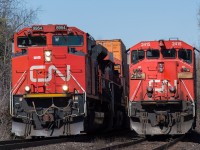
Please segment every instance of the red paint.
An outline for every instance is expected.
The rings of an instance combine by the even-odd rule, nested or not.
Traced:
[[[187,100],[194,101],[194,69],[195,65],[194,60],[195,59],[193,47],[182,41],[178,40],[163,40],[161,41],[144,41],[137,44],[130,48],[130,61],[131,59],[129,70],[130,79],[129,80],[130,86],[129,93],[129,97],[130,101],[153,100]],[[191,50],[192,57],[191,58],[192,62],[188,63],[182,59],[178,58],[178,51],[181,49],[186,49]],[[144,60],[140,60],[134,64],[132,62],[132,52],[139,50],[144,50],[145,56]],[[176,58],[163,58],[161,51],[161,49],[176,49]],[[148,49],[154,50],[153,49],[159,50],[160,56],[159,58],[150,59],[146,58]],[[178,75],[185,66],[193,76],[192,78],[178,78]],[[136,78],[138,79],[131,79],[134,73],[134,70],[140,68],[145,75],[145,79]],[[153,93],[151,98],[148,97],[147,92],[147,87],[149,86],[153,87]],[[176,85],[174,82],[177,82],[177,88],[175,93],[169,92],[169,88]],[[162,92],[158,91],[163,88]],[[168,81],[168,84],[165,82]],[[159,72],[163,70],[163,72]]]
[[[12,86],[16,85],[18,81],[22,75],[24,71],[26,71],[25,76],[24,74],[25,79],[19,86],[14,94],[24,94],[25,92],[24,88],[28,84],[31,88],[31,93],[63,93],[62,85],[67,84],[71,93],[76,89],[81,93],[83,92],[74,80],[73,80],[71,76],[69,81],[65,81],[60,77],[59,73],[55,73],[54,70],[48,71],[48,68],[53,65],[58,69],[64,77],[70,76],[67,73],[67,66],[70,66],[71,73],[77,80],[84,90],[86,87],[86,57],[88,52],[87,47],[87,33],[86,33],[75,27],[67,27],[66,30],[56,31],[55,29],[57,25],[39,25],[44,30],[40,31],[36,31],[31,28],[25,28],[14,34],[14,52],[15,56],[12,59]],[[77,36],[78,35],[83,36],[83,46],[52,46],[52,35],[73,35]],[[46,45],[42,46],[30,46],[18,47],[17,41],[19,37],[30,37],[39,36],[45,36],[47,41]],[[45,54],[43,53],[47,50],[51,50],[52,61],[48,62],[45,62]],[[30,68],[34,66],[43,66],[43,69],[34,69],[32,74],[36,82],[31,81],[31,72]],[[82,55],[77,55],[68,52],[69,48],[73,48],[77,51],[80,51]],[[48,76],[52,76],[52,80],[45,82],[37,82],[39,78],[47,80]],[[22,51],[26,51],[28,53],[21,55],[21,54]]]

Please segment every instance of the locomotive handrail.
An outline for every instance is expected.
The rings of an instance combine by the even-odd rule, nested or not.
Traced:
[[[84,106],[84,112],[87,117],[86,101],[86,92],[79,82],[77,80],[71,73],[70,71],[70,75],[72,78],[77,84],[81,89],[83,91],[84,95],[84,101],[85,99]]]
[[[13,91],[15,91],[17,87],[18,87],[22,80],[22,79],[24,76],[26,72],[25,70],[24,72],[17,82],[14,86],[12,90],[10,91],[14,93]]]
[[[194,100],[191,95],[184,82],[183,81],[182,79],[181,81],[183,84],[191,100],[194,101]]]
[[[200,49],[199,51],[195,46],[194,49],[195,50],[199,53],[200,53]]]
[[[24,76],[26,73],[26,71],[24,71],[24,72],[17,82],[11,90],[10,93],[10,115],[13,116],[13,93],[17,90],[19,86],[22,82],[24,80]]]
[[[137,93],[142,82],[142,80],[140,80],[140,82],[138,84],[136,89],[130,99],[131,100],[135,100],[134,99]],[[130,115],[130,108],[128,111],[128,115]],[[127,105],[129,106],[130,104],[130,100],[129,102]]]
[[[113,81],[109,79],[104,78],[106,77],[99,76],[100,78],[110,82],[111,83],[112,83],[117,86],[120,87],[122,86]]]
[[[192,100],[193,110],[194,114],[193,112],[193,117],[195,117],[195,108],[194,105],[195,107],[194,100],[191,95],[184,82],[182,82],[184,81],[180,79],[184,86],[191,100]]]
[[[138,84],[136,89],[133,94],[131,98],[131,100],[134,100],[135,97],[141,84],[142,80],[140,80],[140,82]]]

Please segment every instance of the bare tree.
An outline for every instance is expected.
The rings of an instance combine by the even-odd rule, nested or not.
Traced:
[[[13,33],[22,28],[31,24],[36,20],[38,9],[35,9],[27,8],[25,4],[26,0],[0,0],[0,109],[0,132],[2,136],[0,136],[1,138],[5,139],[9,137],[10,125],[8,109],[9,107],[9,101],[10,97],[9,97],[11,81],[11,68],[12,44],[11,40],[13,36]]]
[[[200,53],[198,52],[196,52],[196,94],[197,98],[196,96],[197,100],[197,128],[199,132],[200,126],[200,100],[199,102],[200,96],[200,77],[199,79],[200,71]],[[199,29],[200,31],[200,6],[197,14],[198,22]],[[200,49],[199,47],[196,48]]]

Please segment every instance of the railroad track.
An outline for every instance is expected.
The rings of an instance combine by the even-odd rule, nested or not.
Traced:
[[[168,142],[167,142],[164,144],[160,146],[153,149],[154,150],[166,150],[170,148],[170,147],[174,145],[178,142],[182,140],[185,136],[186,135],[183,135],[181,136],[171,140]]]
[[[122,148],[128,147],[133,145],[138,144],[147,140],[146,138],[143,138],[139,139],[131,141],[118,144],[110,146],[106,146],[106,147],[98,149],[96,150],[112,150]]]
[[[4,150],[17,149],[33,147],[49,145],[50,144],[56,144],[68,142],[85,142],[92,141],[96,138],[103,139],[110,138],[124,134],[124,135],[128,133],[130,131],[126,131],[126,130],[124,131],[114,132],[104,133],[96,134],[92,134],[86,135],[88,134],[78,135],[65,136],[59,137],[42,138],[34,139],[30,139],[16,140],[0,141],[0,150]]]
[[[142,138],[135,140],[131,141],[118,144],[110,146],[107,146],[96,150],[112,150],[126,148],[130,147],[128,148],[133,149],[143,149],[142,145],[143,146],[146,145],[146,147],[149,147],[149,150],[167,150],[167,149],[175,144],[181,140],[186,136],[184,134],[184,136],[173,138],[175,139],[170,138],[169,137],[168,142],[164,142],[164,144],[162,140],[160,141],[158,141],[154,139],[156,137],[150,138],[147,140],[146,138]]]
[[[3,150],[18,149],[31,147],[42,146],[52,144],[56,144],[66,142],[77,142],[84,141],[88,140],[89,137],[85,135],[80,135],[78,136],[72,136],[62,137],[50,138],[38,139],[34,139],[18,140],[1,141],[0,142],[0,150]]]
[[[21,140],[1,141],[0,142],[0,150],[20,149],[25,148],[41,146],[45,146],[51,144],[56,144],[68,142],[94,142],[95,137],[96,138],[99,139],[107,139],[108,137],[112,138],[113,137],[118,136],[119,132],[117,135],[112,133],[111,134],[99,135],[82,135],[70,136],[53,138],[35,139]],[[185,136],[178,137],[174,138],[167,138],[167,142],[163,142],[163,140],[159,141],[154,139],[155,138],[148,138],[148,140],[146,139],[147,138],[134,136],[134,137],[130,138],[131,140],[123,142],[118,143],[116,142],[110,143],[113,145],[109,145],[100,148],[94,147],[94,149],[99,150],[112,150],[125,148],[138,149],[143,149],[142,145],[143,146],[145,146],[152,150],[163,150],[167,149],[175,144],[184,138]]]

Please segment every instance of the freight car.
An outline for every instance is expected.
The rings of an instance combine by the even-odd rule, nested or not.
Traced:
[[[106,48],[96,44],[95,40],[87,33],[75,27],[70,27],[66,25],[35,25],[30,28],[25,28],[14,34],[12,65],[12,86],[10,104],[10,113],[12,117],[12,132],[17,136],[29,137],[36,136],[45,137],[67,135],[74,135],[84,133],[109,130],[115,128],[122,127],[125,110],[124,103],[122,99],[123,87],[121,83],[120,74],[114,67],[115,65],[112,53],[108,52]]]
[[[123,96],[125,105],[127,105],[128,95],[129,90],[128,88],[129,82],[128,78],[129,80],[128,68],[127,59],[126,48],[124,44],[121,39],[115,39],[111,40],[96,40],[96,43],[101,45],[107,49],[112,55],[113,53],[113,57],[115,65],[114,68],[118,71],[120,75],[121,83],[123,86]]]
[[[186,43],[177,39],[173,40],[145,41],[140,42],[129,49],[130,60],[129,73],[130,77],[129,102],[129,113],[131,129],[136,131],[138,134],[149,135],[176,134],[185,134],[191,129],[195,127],[196,109],[195,86],[195,57],[194,48]]]

